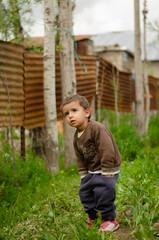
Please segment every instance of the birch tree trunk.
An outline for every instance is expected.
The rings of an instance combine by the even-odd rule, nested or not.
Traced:
[[[134,0],[134,11],[135,29],[135,89],[136,97],[135,116],[135,121],[137,129],[137,133],[141,136],[144,132],[144,98],[143,93],[144,95],[143,86],[142,72],[141,53],[140,32],[140,15],[139,0]]]
[[[146,96],[146,102],[145,115],[145,119],[144,132],[147,133],[148,129],[150,114],[149,109],[150,111],[150,98],[149,87],[148,78],[147,63],[147,59],[146,42],[146,16],[147,12],[146,7],[146,0],[144,0],[144,8],[143,12],[144,22],[144,84]]]
[[[69,96],[72,95],[76,94],[76,80],[75,73],[74,52],[74,42],[71,36],[71,33],[73,36],[72,27],[73,29],[72,16],[72,8],[73,10],[72,1],[70,0],[60,0],[59,3],[59,24],[61,29],[60,34],[60,46],[62,46],[62,48],[60,54],[61,71],[62,91],[62,98],[64,99]],[[76,163],[76,159],[73,146],[73,137],[75,130],[75,129],[71,127],[64,120],[64,165],[67,166],[72,165]]]
[[[55,82],[55,30],[53,29],[54,25],[55,18],[54,13],[54,1],[50,0],[44,0],[44,24],[45,28],[44,35],[44,94],[45,116],[45,125],[43,133],[43,139],[45,159],[46,167],[48,171],[52,174],[59,171],[58,160],[58,137],[57,124],[56,105]]]

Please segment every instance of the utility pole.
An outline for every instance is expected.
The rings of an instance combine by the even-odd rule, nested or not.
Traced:
[[[146,22],[147,18],[146,16],[148,12],[147,7],[147,1],[145,0],[144,1],[143,17],[144,31],[143,45],[144,47],[144,84],[145,92],[144,97],[146,94],[146,100],[145,111],[144,132],[146,133],[148,130],[149,121],[150,113],[149,114],[150,106],[150,95],[149,91],[148,74],[147,57],[147,48],[146,44],[147,42],[146,31],[147,33],[146,28],[147,26]]]
[[[137,130],[137,133],[141,136],[144,132],[144,94],[143,87],[142,68],[141,55],[140,30],[140,4],[139,6],[140,1],[138,0],[134,0],[134,20],[135,38],[135,92],[136,96],[135,113],[135,122]]]

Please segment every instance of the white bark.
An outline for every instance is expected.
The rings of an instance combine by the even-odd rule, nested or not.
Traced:
[[[45,116],[44,141],[44,145],[45,161],[47,170],[51,173],[58,172],[59,169],[58,164],[58,137],[57,124],[56,105],[55,82],[55,30],[53,29],[54,25],[55,18],[54,13],[54,1],[50,0],[44,0],[44,23],[45,27],[44,40],[44,96],[45,112]]]
[[[136,109],[135,118],[137,130],[138,134],[141,135],[144,133],[144,98],[143,93],[144,95],[143,87],[142,70],[141,55],[140,30],[140,17],[139,4],[139,0],[134,0],[134,10],[135,28],[135,84],[136,102]]]
[[[73,29],[72,18],[72,1],[70,0],[60,0],[59,5],[59,18],[60,28],[64,30],[60,30],[60,44],[62,47],[60,54],[61,70],[62,92],[62,98],[64,99],[69,96],[72,95],[76,94],[76,79],[75,74],[74,53],[74,42],[71,36],[72,33],[73,36],[72,27]],[[75,129],[71,127],[64,120],[64,166],[68,166],[76,163],[76,159],[73,146],[73,137]],[[65,31],[71,31],[71,33],[67,32]]]
[[[147,133],[148,129],[150,114],[149,109],[150,111],[150,95],[149,91],[148,74],[147,59],[146,42],[146,16],[147,12],[146,7],[146,0],[144,0],[144,9],[143,13],[144,17],[144,84],[146,97],[146,101],[145,116],[145,121],[144,132]]]

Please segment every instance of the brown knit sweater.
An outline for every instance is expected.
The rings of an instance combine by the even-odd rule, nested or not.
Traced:
[[[90,120],[83,134],[78,138],[78,130],[76,130],[74,137],[74,146],[77,159],[78,170],[81,177],[85,175],[89,172],[96,173],[96,172],[100,172],[103,174],[114,174],[119,172],[121,165],[121,157],[114,139],[110,130],[100,123],[92,120]]]

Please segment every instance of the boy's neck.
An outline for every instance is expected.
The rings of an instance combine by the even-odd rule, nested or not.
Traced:
[[[84,126],[83,125],[80,129],[76,129],[79,131],[77,132],[82,132],[86,129],[87,125],[88,127],[89,119]]]

